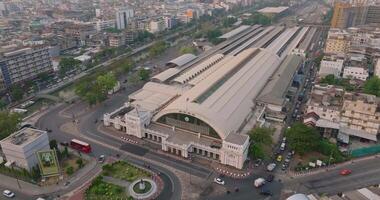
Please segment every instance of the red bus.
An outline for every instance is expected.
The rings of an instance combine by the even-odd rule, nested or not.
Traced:
[[[90,153],[91,151],[91,146],[87,143],[76,139],[72,139],[70,143],[70,146],[74,149],[81,151],[85,153]]]

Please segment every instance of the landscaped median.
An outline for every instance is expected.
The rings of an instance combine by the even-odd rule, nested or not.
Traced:
[[[154,173],[147,170],[142,169],[127,162],[123,161],[118,161],[111,164],[107,164],[103,166],[103,171],[100,176],[95,179],[87,190],[85,195],[85,199],[90,200],[113,199],[135,199],[131,196],[140,195],[143,197],[142,199],[150,198],[158,193],[156,188],[158,188],[156,183],[153,179],[157,178]],[[144,188],[140,187],[139,182],[144,182]],[[131,191],[133,191],[131,195]]]

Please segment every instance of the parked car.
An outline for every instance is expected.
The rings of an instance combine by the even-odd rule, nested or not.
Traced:
[[[272,196],[273,195],[270,190],[266,189],[262,189],[260,192],[261,195],[270,196]]]
[[[261,165],[262,161],[261,159],[257,159],[254,164],[255,167],[257,167]]]
[[[268,182],[272,182],[274,179],[274,175],[271,174],[267,176],[266,181]]]
[[[283,151],[285,150],[286,144],[284,141],[282,144],[281,142],[280,150]]]
[[[226,183],[220,178],[214,178],[214,182],[220,185],[224,185]]]
[[[15,195],[12,191],[8,190],[4,190],[3,193],[4,196],[10,198],[16,197],[15,196]]]
[[[67,142],[61,142],[59,143],[63,146],[69,146],[69,143]]]
[[[348,169],[344,169],[340,171],[340,175],[344,175],[342,176],[348,175],[352,173],[352,171]]]
[[[270,163],[267,167],[267,171],[271,172],[275,169],[276,165],[275,163]]]

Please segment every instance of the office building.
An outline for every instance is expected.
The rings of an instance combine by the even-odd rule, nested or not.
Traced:
[[[36,152],[44,150],[50,150],[48,134],[47,136],[47,132],[32,128],[24,128],[12,134],[6,138],[0,141],[0,145],[3,153],[5,156],[7,163],[12,164],[18,167],[30,170],[38,164]]]
[[[130,8],[124,7],[126,8],[122,8],[116,11],[116,28],[120,30],[125,29],[126,29],[128,25],[130,22],[131,18],[135,17],[134,16],[134,10]]]
[[[342,58],[340,58],[333,56],[324,56],[321,62],[320,67],[318,74],[320,77],[324,77],[331,74],[335,76],[337,78],[341,77],[344,61]]]

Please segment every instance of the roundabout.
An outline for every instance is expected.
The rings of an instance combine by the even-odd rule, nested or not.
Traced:
[[[129,191],[130,196],[131,196],[136,199],[147,199],[153,196],[157,191],[157,185],[152,179],[146,178],[141,178],[143,179],[136,180],[130,184],[128,191]]]

